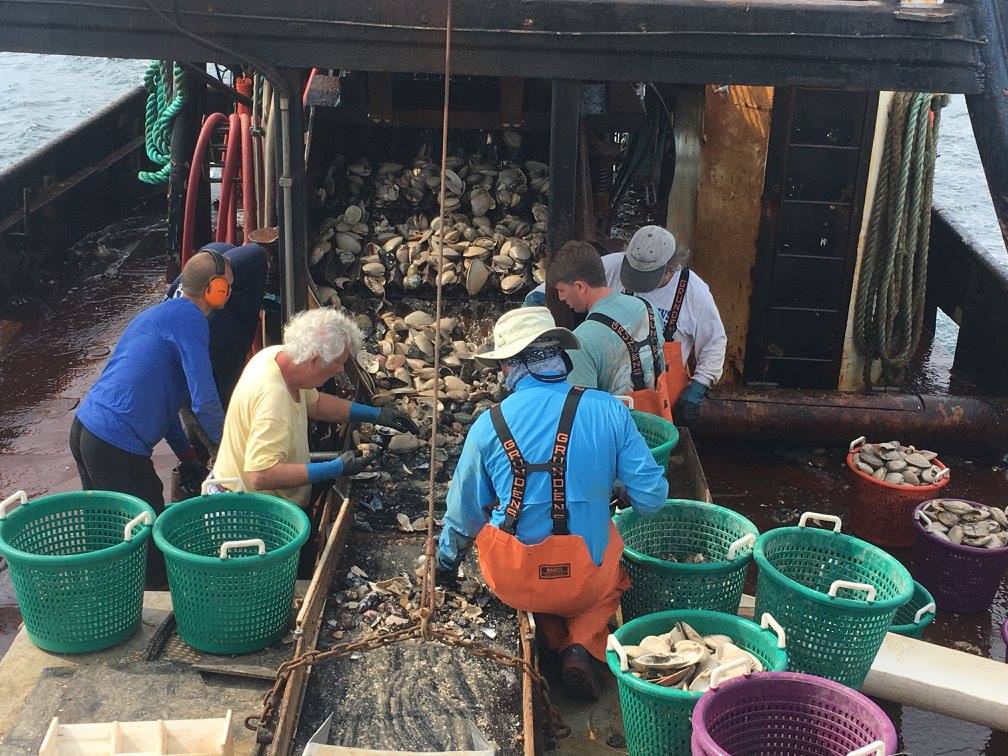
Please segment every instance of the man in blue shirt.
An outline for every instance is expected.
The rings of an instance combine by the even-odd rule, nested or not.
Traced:
[[[548,645],[560,653],[562,682],[575,695],[592,699],[599,692],[592,657],[603,663],[608,622],[630,582],[619,564],[624,543],[610,521],[609,504],[615,480],[620,478],[635,509],[644,514],[655,513],[667,499],[668,483],[623,404],[605,392],[570,386],[565,380],[571,363],[564,351],[579,348],[573,332],[557,327],[547,307],[527,307],[505,313],[494,326],[492,346],[475,357],[482,366],[503,370],[511,396],[477,418],[469,432],[447,496],[447,511],[437,553],[438,583],[450,584],[475,539],[480,567],[488,585],[505,604],[534,613]]]
[[[79,406],[70,433],[70,444],[84,490],[110,490],[134,495],[148,502],[158,513],[164,509],[163,486],[151,459],[154,446],[165,438],[182,463],[180,472],[186,475],[186,465],[198,466],[196,453],[185,434],[179,418],[179,408],[189,405],[212,442],[220,443],[224,417],[210,365],[207,314],[223,305],[220,291],[233,280],[230,266],[204,251],[188,260],[181,274],[182,296],[162,302],[140,313],[126,328],[101,375]],[[164,585],[164,563],[156,549],[148,551],[148,586]]]
[[[222,407],[226,411],[233,391],[242,372],[259,323],[268,272],[268,262],[265,249],[254,242],[238,246],[222,242],[212,242],[203,246],[201,251],[210,250],[220,253],[230,267],[233,277],[230,295],[224,306],[208,313],[210,359],[215,383]],[[182,410],[183,426],[201,461],[205,463],[210,456],[216,456],[217,448],[206,449],[206,436],[187,407]],[[182,296],[181,275],[169,286],[166,299]]]

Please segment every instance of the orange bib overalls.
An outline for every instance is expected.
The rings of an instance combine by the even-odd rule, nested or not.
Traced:
[[[559,651],[578,643],[599,660],[604,662],[609,619],[618,607],[621,594],[631,585],[620,564],[624,541],[610,522],[608,543],[601,566],[595,564],[583,539],[569,533],[565,485],[567,451],[574,417],[584,388],[572,387],[563,407],[550,462],[530,464],[525,461],[505,421],[498,404],[491,409],[493,425],[510,463],[513,475],[511,496],[500,528],[487,523],[476,537],[480,569],[488,586],[502,602],[519,610],[533,612],[549,646]],[[553,533],[539,544],[527,545],[517,540],[515,533],[523,505],[527,475],[547,471],[551,478]]]

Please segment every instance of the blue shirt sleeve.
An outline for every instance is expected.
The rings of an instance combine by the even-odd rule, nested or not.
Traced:
[[[522,305],[523,307],[532,306],[541,306],[545,305],[545,292],[537,289],[534,289],[527,294],[524,299]]]
[[[617,457],[617,476],[624,486],[635,510],[642,515],[654,514],[663,506],[668,496],[668,481],[663,470],[655,461],[643,437],[634,424],[627,408],[621,404],[613,409],[622,413],[622,422],[618,425],[619,433],[622,437]]]
[[[218,395],[212,372],[209,353],[209,332],[206,319],[200,314],[198,319],[194,317],[179,318],[168,338],[174,343],[178,351],[190,396],[191,408],[210,440],[215,443],[220,443],[222,437],[224,414]]]
[[[439,540],[437,559],[443,569],[456,570],[468,552],[476,535],[488,521],[487,510],[497,499],[491,478],[483,463],[479,448],[481,441],[485,436],[488,422],[479,422],[483,419],[490,421],[485,412],[471,428],[466,438],[447,496],[447,508],[442,531]]]
[[[191,448],[191,444],[183,428],[178,414],[175,414],[169,422],[169,428],[165,435],[165,439],[175,454],[180,458]]]

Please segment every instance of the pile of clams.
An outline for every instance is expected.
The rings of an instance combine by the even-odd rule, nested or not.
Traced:
[[[940,539],[956,544],[978,548],[993,549],[1008,547],[1008,519],[1004,510],[995,506],[988,506],[955,499],[936,499],[927,503],[918,513],[918,517],[928,531]]]
[[[683,691],[703,692],[709,689],[712,671],[725,665],[720,677],[725,680],[746,674],[763,671],[763,665],[757,657],[736,645],[729,636],[717,634],[703,636],[687,623],[677,621],[666,634],[645,636],[637,645],[623,646],[630,668],[627,673],[661,686],[677,688]]]
[[[321,303],[339,305],[341,291],[349,284],[360,285],[381,298],[389,291],[400,295],[439,283],[448,290],[475,297],[488,286],[507,295],[516,295],[545,280],[544,254],[547,226],[548,164],[533,160],[498,159],[493,151],[465,156],[454,153],[447,159],[445,228],[441,230],[437,211],[441,168],[430,159],[430,145],[422,145],[411,165],[386,161],[375,165],[364,157],[342,165],[342,177],[334,164],[316,191],[320,206],[330,212],[316,229],[309,260]]]
[[[912,446],[904,446],[898,440],[881,443],[863,443],[853,455],[853,464],[859,470],[878,479],[891,484],[918,486],[933,485],[949,474],[933,463],[938,455],[933,451],[919,450]]]

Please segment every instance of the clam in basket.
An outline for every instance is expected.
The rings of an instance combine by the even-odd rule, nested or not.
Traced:
[[[240,654],[259,650],[279,640],[290,617],[300,549],[309,537],[310,523],[306,514],[294,504],[278,497],[241,491],[198,496],[172,505],[159,517],[154,530],[154,540],[164,554],[179,637],[193,648],[212,654]],[[216,481],[209,479],[203,484],[204,493],[212,482],[240,486],[238,479]]]
[[[126,494],[101,491],[61,492],[31,500],[21,490],[0,503],[0,554],[7,559],[14,590],[29,638],[38,647],[54,653],[81,653],[97,651],[125,641],[135,633],[141,617],[146,561],[146,546],[156,514],[146,502]]]
[[[962,529],[980,523],[968,521],[994,509],[976,502],[953,499],[939,499],[921,503],[915,511],[913,521],[917,536],[915,552],[915,570],[920,581],[933,595],[943,611],[958,613],[975,613],[984,611],[992,604],[1003,576],[1008,572],[1008,544],[1008,528],[998,525],[997,532],[989,532],[981,538],[949,538],[956,525],[944,526],[938,517],[947,514],[962,518]],[[983,516],[984,521],[993,522],[997,520]],[[998,508],[1001,518],[1006,515]]]
[[[929,466],[927,470],[933,482],[928,485],[918,485],[892,482],[876,478],[858,464],[860,452],[866,441],[863,436],[851,442],[846,463],[853,476],[850,522],[852,531],[869,542],[886,547],[907,548],[913,546],[915,539],[912,520],[914,509],[923,501],[934,498],[950,480],[950,469],[936,458],[924,460]]]
[[[623,564],[633,584],[620,599],[624,621],[667,609],[701,609],[737,614],[754,543],[759,534],[755,525],[745,517],[729,509],[705,502],[671,499],[654,516],[642,517],[630,508],[617,513],[613,520],[624,541]],[[688,556],[702,556],[699,562],[686,561]]]
[[[898,609],[909,601],[913,592],[913,580],[904,566],[884,551],[860,539],[840,533],[841,521],[837,516],[806,512],[801,517],[797,527],[776,528],[761,535],[753,551],[758,570],[756,601],[757,616],[768,611],[783,625],[788,635],[789,670],[822,676],[852,687],[859,687],[866,676]],[[831,531],[805,526],[809,519],[834,524]]]
[[[787,663],[785,631],[768,615],[764,616],[760,625],[738,616],[708,611],[671,610],[640,617],[621,626],[609,637],[607,663],[616,678],[628,753],[632,756],[683,756],[690,753],[691,713],[706,687],[752,669],[752,658],[759,662],[757,668],[783,671]],[[648,661],[639,654],[656,638],[673,640],[673,656],[680,655],[678,644],[670,637],[679,627],[692,649],[683,649],[683,653],[696,650],[696,641],[682,623],[700,636],[710,653],[697,659],[686,659],[700,666],[674,684],[670,678],[659,684],[640,677],[633,664]],[[731,655],[723,644],[728,639],[733,647]],[[682,666],[669,659],[668,663],[679,670]]]

